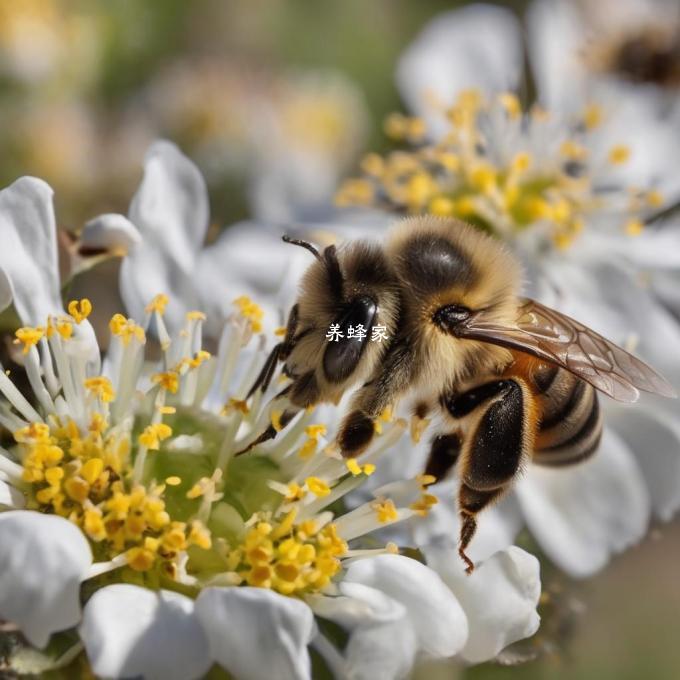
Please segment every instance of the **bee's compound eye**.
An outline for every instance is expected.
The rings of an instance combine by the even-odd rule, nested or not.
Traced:
[[[377,312],[377,304],[371,297],[361,296],[350,301],[342,315],[334,321],[333,327],[336,331],[334,337],[328,340],[323,359],[323,370],[328,381],[332,383],[340,383],[346,380],[356,368],[367,343],[370,339],[373,325]]]
[[[441,307],[434,313],[432,319],[434,323],[444,331],[451,332],[455,327],[469,319],[472,313],[470,309],[462,305],[453,304]]]

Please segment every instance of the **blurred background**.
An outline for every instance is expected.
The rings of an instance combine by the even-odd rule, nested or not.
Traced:
[[[158,136],[172,139],[199,165],[209,183],[214,234],[236,221],[252,217],[279,223],[322,215],[340,180],[354,169],[363,151],[384,149],[383,122],[387,114],[402,107],[392,80],[396,58],[429,18],[460,3],[442,0],[321,0],[197,1],[169,0],[141,3],[130,0],[0,0],[0,183],[3,187],[22,174],[43,177],[55,190],[59,227],[76,232],[88,218],[103,212],[124,212],[140,180],[145,147]],[[680,524],[659,525],[641,545],[615,560],[602,574],[583,583],[570,582],[546,568],[542,654],[535,660],[512,666],[488,664],[461,672],[467,678],[679,678],[680,650],[678,643]],[[108,262],[99,274],[113,282],[112,264]],[[118,304],[113,298],[94,301],[105,308]],[[507,3],[521,12],[525,2]]]

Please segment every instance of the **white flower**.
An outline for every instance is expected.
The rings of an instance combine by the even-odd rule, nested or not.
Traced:
[[[87,320],[93,305],[86,299],[69,302],[67,314],[59,301],[51,191],[39,180],[23,179],[0,193],[0,224],[5,238],[21,243],[15,258],[0,259],[4,302],[12,300],[24,319],[41,325],[24,326],[15,335],[22,348],[35,402],[29,402],[0,369],[0,420],[14,435],[16,446],[0,453],[1,503],[16,509],[0,513],[0,617],[17,625],[34,646],[44,647],[52,633],[76,626],[94,672],[105,677],[198,678],[215,662],[239,679],[260,677],[265,666],[287,677],[310,678],[310,643],[337,673],[366,677],[366,668],[385,668],[399,660],[387,677],[405,674],[419,657],[452,657],[470,644],[488,659],[510,642],[535,631],[536,616],[525,619],[524,608],[536,609],[537,567],[502,578],[491,568],[489,574],[502,596],[514,601],[522,590],[521,620],[496,621],[470,636],[475,590],[453,593],[430,568],[398,554],[396,545],[362,546],[363,535],[412,517],[416,511],[384,494],[338,516],[328,508],[364,482],[406,429],[405,420],[386,420],[382,433],[359,459],[348,464],[333,451],[333,428],[311,422],[312,412],[302,412],[277,439],[256,445],[248,455],[238,455],[267,428],[280,429],[284,404],[273,385],[265,396],[247,394],[265,358],[261,308],[241,296],[221,335],[216,357],[202,347],[203,312],[189,311],[179,332],[170,334],[164,321],[169,298],[160,293],[143,309],[140,324],[118,313],[110,320],[111,342],[103,363]],[[142,192],[133,211],[144,222],[157,210],[172,230],[188,224],[191,211],[183,196],[168,213]],[[315,628],[314,615],[333,617],[348,631],[349,643],[345,654]],[[161,361],[151,363],[145,356],[146,332],[153,323],[161,346]],[[185,185],[201,183],[185,165],[176,174]],[[103,220],[121,233],[130,233],[122,218]],[[82,583],[91,595],[80,616]],[[163,168],[151,167],[150,176],[165,182]]]
[[[674,0],[591,0],[581,3],[574,3],[567,0],[537,0],[530,5],[528,15],[528,46],[540,92],[550,106],[567,109],[574,100],[582,100],[596,92],[615,100],[636,99],[639,105],[648,107],[660,116],[677,115],[680,90],[680,59],[677,53],[677,46],[680,35],[680,9]]]
[[[174,331],[182,326],[186,312],[195,308],[204,309],[209,318],[208,333],[217,338],[223,320],[231,313],[233,298],[241,294],[264,299],[268,329],[280,325],[282,301],[292,293],[290,271],[301,272],[308,261],[303,254],[287,246],[284,251],[279,232],[253,222],[242,223],[225,230],[215,243],[208,246],[204,243],[209,220],[208,194],[205,182],[197,167],[171,143],[160,140],[147,151],[143,181],[131,202],[128,218],[118,215],[103,215],[90,221],[83,230],[82,245],[87,248],[107,248],[126,252],[120,275],[120,290],[127,309],[134,318],[143,318],[145,305],[160,289],[171,294],[165,322]]]
[[[362,162],[363,176],[347,183],[338,196],[342,202],[416,213],[426,212],[459,217],[501,236],[526,264],[529,295],[576,318],[650,362],[678,387],[680,373],[671,348],[680,344],[680,327],[671,310],[678,309],[677,283],[680,272],[680,236],[669,222],[644,226],[663,208],[678,200],[678,182],[674,167],[680,139],[672,126],[660,122],[636,100],[616,101],[573,99],[568,109],[547,110],[539,104],[546,100],[539,90],[539,102],[525,112],[518,96],[522,72],[521,34],[514,14],[502,8],[479,4],[443,14],[433,20],[403,53],[397,71],[397,82],[407,103],[419,117],[391,116],[387,130],[407,147],[382,157],[370,153]],[[639,540],[647,528],[650,511],[667,520],[680,508],[680,487],[674,483],[680,473],[680,429],[677,425],[678,402],[645,396],[639,404],[626,408],[603,398],[608,429],[597,457],[577,467],[549,471],[530,465],[515,491],[511,515],[521,515],[549,556],[573,575],[584,576],[602,567],[611,555]],[[513,541],[521,523],[517,518],[506,522],[505,540]],[[621,497],[628,511],[620,515]],[[588,522],[574,520],[587,514]],[[482,526],[492,511],[481,517]]]

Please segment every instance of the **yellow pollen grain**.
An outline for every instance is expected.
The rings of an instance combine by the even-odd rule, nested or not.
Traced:
[[[177,393],[179,386],[179,374],[175,371],[167,371],[159,373],[150,376],[153,383],[158,385],[165,390],[172,394]]]
[[[656,208],[661,207],[664,203],[664,197],[662,193],[657,190],[652,190],[646,193],[646,200],[648,204],[652,207]]]
[[[23,344],[22,354],[27,354],[33,346],[37,345],[45,334],[45,329],[41,327],[21,327],[15,333],[15,344]]]
[[[313,424],[306,427],[305,432],[308,437],[315,438],[320,436],[324,436],[326,434],[327,430],[326,426],[322,424]]]
[[[591,130],[597,127],[602,123],[603,117],[603,110],[598,104],[589,104],[586,108],[583,114],[583,121],[587,129]]]
[[[616,165],[620,165],[625,163],[629,160],[631,155],[631,151],[629,147],[625,145],[616,145],[610,150],[608,155],[608,159],[610,163]]]
[[[625,233],[629,236],[633,237],[638,236],[644,231],[644,224],[641,220],[637,219],[631,219],[626,223],[625,228]]]
[[[202,321],[206,320],[206,315],[200,311],[195,310],[187,312],[186,317],[187,321]]]
[[[398,520],[398,513],[396,507],[391,499],[387,499],[382,501],[376,501],[372,506],[376,513],[378,521],[381,523],[386,523]]]
[[[305,483],[306,487],[310,492],[319,498],[325,497],[330,494],[331,490],[329,485],[323,480],[317,477],[312,476],[306,478]]]
[[[163,415],[171,415],[176,413],[176,408],[172,406],[161,406],[157,408],[158,413],[162,414]]]
[[[182,480],[179,476],[174,475],[166,478],[165,479],[165,483],[169,486],[177,486],[181,484]]]
[[[431,214],[439,216],[450,216],[454,214],[455,208],[455,204],[453,200],[444,196],[437,196],[430,202],[428,210]]]
[[[155,312],[161,315],[163,315],[169,302],[168,296],[164,294],[157,294],[152,300],[145,308],[145,312],[149,314]]]
[[[516,119],[520,117],[522,110],[518,97],[513,93],[503,93],[498,96],[499,101],[511,119]]]
[[[67,308],[68,312],[78,324],[85,320],[90,314],[92,310],[92,305],[90,299],[84,298],[79,301],[75,300],[69,301]]]
[[[138,438],[140,444],[150,450],[158,450],[162,441],[168,438],[172,435],[172,431],[171,427],[164,423],[155,423],[147,426]]]
[[[102,401],[106,403],[111,402],[115,399],[115,391],[111,382],[106,376],[95,376],[84,380],[84,387]]]

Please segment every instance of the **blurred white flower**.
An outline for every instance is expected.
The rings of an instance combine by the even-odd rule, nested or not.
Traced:
[[[637,99],[639,105],[647,107],[661,117],[675,116],[675,123],[680,110],[680,7],[675,0],[536,0],[529,8],[527,20],[529,52],[540,93],[546,104],[556,108],[568,109],[574,103],[598,94],[614,103],[630,98]]]
[[[326,212],[338,181],[356,159],[367,137],[368,115],[363,95],[348,77],[332,69],[299,70],[274,73],[242,63],[234,63],[224,59],[202,59],[177,61],[163,69],[146,88],[130,115],[146,118],[148,127],[158,136],[166,136],[181,143],[205,170],[209,184],[226,177],[247,179],[251,208],[256,219],[281,223]]]
[[[339,192],[340,203],[366,205],[401,212],[427,212],[458,217],[504,238],[526,264],[529,295],[576,318],[620,344],[628,346],[680,386],[680,369],[671,349],[680,343],[680,325],[671,310],[679,308],[675,285],[680,273],[680,234],[668,224],[645,225],[663,208],[678,200],[678,181],[674,166],[680,140],[673,127],[659,122],[638,101],[604,102],[575,99],[568,110],[547,110],[537,104],[525,113],[521,104],[522,48],[520,26],[511,11],[488,5],[474,5],[436,17],[402,54],[396,80],[407,103],[420,117],[391,116],[386,130],[407,146],[382,157],[370,153],[362,164],[363,176],[348,182]],[[523,518],[547,554],[568,572],[581,577],[602,567],[610,556],[643,537],[651,511],[667,521],[680,506],[680,432],[677,402],[646,396],[639,404],[627,408],[603,399],[608,427],[598,456],[576,467],[553,470],[531,466],[504,507],[504,541],[513,541]]]
[[[445,583],[428,567],[400,554],[396,545],[363,547],[361,536],[413,516],[418,508],[398,504],[384,492],[348,513],[335,514],[330,507],[364,482],[405,431],[405,420],[387,420],[379,437],[359,459],[348,463],[326,445],[335,437],[331,426],[311,422],[313,412],[303,412],[278,439],[256,445],[248,455],[237,455],[266,428],[280,429],[284,405],[274,391],[248,399],[248,391],[265,359],[261,309],[246,297],[238,298],[213,358],[202,346],[203,313],[191,310],[177,333],[169,333],[164,320],[169,298],[160,293],[141,311],[140,324],[117,313],[110,321],[111,345],[103,363],[87,318],[93,308],[88,299],[70,302],[66,314],[59,298],[52,193],[43,181],[25,177],[0,193],[0,229],[14,250],[0,258],[0,302],[13,303],[26,325],[16,332],[35,401],[29,403],[0,366],[0,422],[13,433],[17,446],[0,452],[0,499],[7,510],[0,514],[0,617],[17,625],[33,645],[43,648],[53,633],[76,626],[95,674],[106,677],[199,678],[216,662],[237,678],[260,678],[264,668],[290,678],[310,678],[310,644],[339,677],[374,677],[376,668],[387,678],[403,677],[418,659],[460,657],[475,661],[494,657],[506,644],[535,633],[540,585],[536,559],[516,549],[492,556],[472,580]],[[170,229],[183,227],[189,208],[182,195],[175,211],[162,212],[175,196],[167,193],[163,202],[138,207],[143,217],[154,205]],[[315,615],[334,620],[349,634],[347,648],[342,651],[316,628]],[[160,340],[162,359],[151,363],[145,356],[146,331],[153,325]],[[181,166],[178,177],[186,186],[197,182],[191,167]],[[405,481],[392,487],[399,497],[418,483]],[[496,618],[485,613],[504,604],[511,615]],[[110,216],[105,221],[129,236],[126,224]],[[90,596],[81,615],[81,585],[84,581]],[[480,594],[495,592],[493,603]]]
[[[133,318],[143,318],[145,305],[159,290],[168,292],[170,299],[166,314],[168,328],[177,329],[182,326],[186,312],[195,308],[205,310],[208,316],[208,334],[218,338],[222,323],[232,310],[233,299],[241,294],[262,300],[265,311],[265,322],[270,330],[283,322],[283,308],[292,297],[297,278],[307,264],[305,254],[282,243],[278,230],[253,222],[245,222],[226,229],[211,245],[204,244],[209,224],[209,205],[206,184],[197,167],[170,142],[158,141],[146,153],[143,180],[131,203],[128,216],[107,214],[91,220],[83,229],[81,247],[99,249],[104,244],[111,250],[126,252],[120,272],[120,290],[127,309]]]

